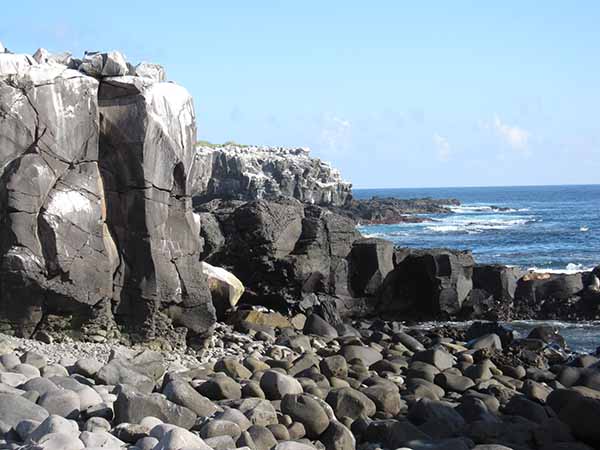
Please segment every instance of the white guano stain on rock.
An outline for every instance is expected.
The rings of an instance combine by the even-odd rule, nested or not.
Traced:
[[[47,212],[49,214],[60,216],[71,214],[77,212],[92,212],[93,205],[85,195],[77,191],[58,191],[52,195],[51,199],[48,205]]]

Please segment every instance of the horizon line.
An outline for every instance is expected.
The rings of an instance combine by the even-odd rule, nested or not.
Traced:
[[[393,187],[358,187],[352,186],[352,190],[375,190],[398,189],[456,189],[479,188],[514,188],[537,187],[567,187],[600,186],[600,183],[567,183],[565,184],[534,184],[512,185],[464,185],[460,186],[456,185],[452,186],[415,186]]]

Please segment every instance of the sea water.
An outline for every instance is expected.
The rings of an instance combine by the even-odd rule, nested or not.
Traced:
[[[355,198],[369,198],[373,196],[404,198],[455,198],[461,201],[461,206],[452,208],[453,214],[428,214],[423,216],[427,221],[420,223],[358,226],[362,235],[385,238],[400,246],[419,248],[432,248],[471,249],[476,261],[483,263],[497,263],[542,271],[569,272],[589,270],[600,264],[600,185],[580,185],[573,186],[489,187],[401,189],[354,189]],[[594,322],[574,323],[557,322],[552,324],[558,326],[572,348],[578,351],[594,351],[600,344],[600,324]],[[513,326],[524,333],[539,323],[529,322],[515,322]]]

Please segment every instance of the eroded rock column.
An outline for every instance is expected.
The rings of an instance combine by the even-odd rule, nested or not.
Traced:
[[[119,321],[128,323],[135,327],[144,339],[152,339],[164,332],[171,325],[185,327],[198,336],[208,333],[216,320],[205,276],[199,268],[200,243],[199,226],[191,211],[188,176],[192,161],[192,151],[196,133],[192,98],[185,89],[172,83],[157,82],[147,78],[123,76],[102,79],[99,91],[100,121],[100,169],[104,180],[108,211],[108,223],[118,245],[121,261],[115,275],[115,300],[119,303],[116,312]]]

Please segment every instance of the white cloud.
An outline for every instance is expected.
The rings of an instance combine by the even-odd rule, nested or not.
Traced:
[[[451,148],[447,138],[446,138],[436,133],[433,136],[433,142],[437,150],[437,156],[440,161],[448,161],[450,157],[451,152]]]
[[[496,115],[491,125],[491,127],[495,133],[499,136],[515,150],[527,150],[531,133],[528,131],[518,126],[510,125],[505,123]]]
[[[341,118],[334,115],[327,115],[321,120],[320,140],[328,151],[337,151],[341,150],[347,146],[349,142],[351,127],[350,121]]]

